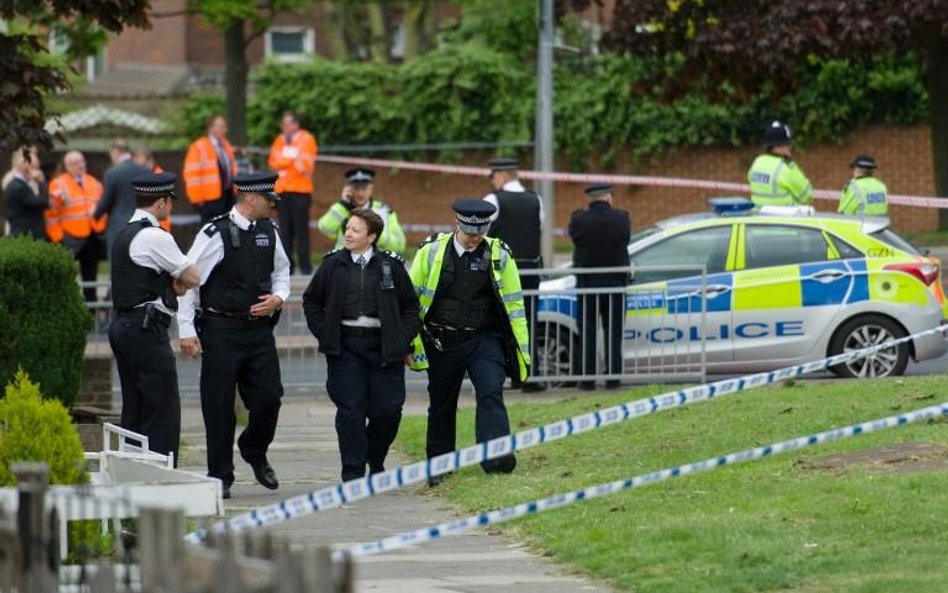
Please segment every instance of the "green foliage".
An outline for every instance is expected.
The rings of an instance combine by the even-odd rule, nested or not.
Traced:
[[[76,279],[77,265],[73,256],[62,247],[24,237],[0,239],[0,382],[8,382],[21,367],[42,385],[47,396],[59,398],[67,407],[73,403],[79,391],[86,335],[91,323],[91,316],[85,307]]]
[[[640,89],[666,63],[615,54],[592,56],[560,56],[555,73],[554,114],[557,152],[583,167],[594,154],[608,162],[630,147],[639,158],[673,148],[695,146],[757,144],[764,123],[777,118],[788,121],[800,142],[841,140],[851,128],[871,123],[915,123],[926,120],[929,109],[921,62],[915,54],[879,56],[862,63],[849,60],[811,60],[797,91],[774,104],[772,87],[764,85],[753,95],[740,94],[727,85],[720,85],[708,100],[708,87],[695,87],[669,102],[665,88]],[[477,42],[446,46],[398,66],[318,61],[305,65],[269,65],[254,72],[257,93],[249,106],[250,143],[267,147],[279,127],[281,111],[296,108],[322,144],[365,144],[520,141],[531,139],[534,121],[535,78],[532,65],[524,64],[515,53]],[[202,94],[191,100],[182,113],[187,132],[191,137],[202,134],[205,116],[222,109],[223,97]]]
[[[12,486],[17,482],[10,469],[14,462],[46,462],[49,467],[49,483],[54,484],[77,484],[87,480],[84,470],[84,454],[78,433],[71,423],[70,417],[66,409],[58,400],[43,400],[39,384],[32,382],[24,371],[19,370],[11,383],[6,386],[4,399],[0,400],[0,486]]]
[[[91,559],[109,557],[115,552],[115,539],[114,534],[110,529],[103,530],[102,522],[98,520],[69,521],[67,532],[67,547],[68,553],[65,559],[65,564],[83,564]]]

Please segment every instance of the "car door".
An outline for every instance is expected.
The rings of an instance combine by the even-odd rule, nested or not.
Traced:
[[[734,280],[732,339],[735,363],[750,370],[792,362],[807,357],[824,333],[833,326],[833,321],[853,290],[854,269],[852,264],[841,258],[833,241],[819,228],[801,225],[748,222],[738,229],[738,242],[743,257],[738,260]]]
[[[667,366],[686,361],[692,363],[700,361],[703,347],[709,363],[730,360],[732,354],[728,329],[731,317],[732,275],[727,269],[732,240],[732,224],[724,223],[713,226],[699,228],[678,233],[630,254],[634,273],[627,297],[627,309],[624,353],[628,367],[647,363],[653,366],[658,361]],[[693,268],[703,265],[708,272],[703,283],[701,273]]]

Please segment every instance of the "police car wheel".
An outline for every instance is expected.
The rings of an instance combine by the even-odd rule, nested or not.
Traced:
[[[573,374],[573,365],[580,354],[577,337],[567,328],[554,323],[538,323],[535,329],[536,337],[536,360],[531,371],[534,376],[563,376]],[[552,387],[566,386],[566,381],[552,381],[546,384]]]
[[[851,319],[838,328],[831,341],[829,352],[831,356],[883,343],[887,341],[904,337],[908,334],[897,322],[880,315],[865,315]],[[882,350],[860,359],[837,365],[831,369],[838,376],[848,378],[873,378],[902,375],[907,367],[910,346],[903,344]]]

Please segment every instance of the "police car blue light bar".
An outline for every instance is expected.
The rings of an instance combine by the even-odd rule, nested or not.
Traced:
[[[720,216],[738,216],[750,213],[754,206],[753,202],[747,198],[735,197],[725,197],[721,198],[712,198],[707,201],[712,208],[714,213]]]

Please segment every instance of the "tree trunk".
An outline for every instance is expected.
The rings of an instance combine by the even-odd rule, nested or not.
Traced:
[[[431,10],[428,0],[416,0],[403,3],[404,51],[403,60],[407,61],[421,54],[425,48],[425,26],[426,13]]]
[[[948,39],[940,38],[930,45],[926,60],[930,109],[931,142],[936,196],[948,197]],[[948,209],[939,209],[939,229],[948,229]]]
[[[248,66],[246,54],[245,20],[235,20],[225,30],[225,73],[226,117],[228,121],[228,134],[232,143],[238,146],[246,146],[247,140],[247,122],[246,113]]]
[[[386,14],[385,7],[380,3],[370,3],[366,5],[370,35],[370,46],[369,48],[372,60],[379,63],[387,63],[390,58],[389,52],[390,44],[386,19]]]
[[[327,11],[329,24],[324,30],[331,55],[334,60],[341,61],[349,58],[349,53],[346,38],[346,8],[344,0],[337,0],[330,3]]]

